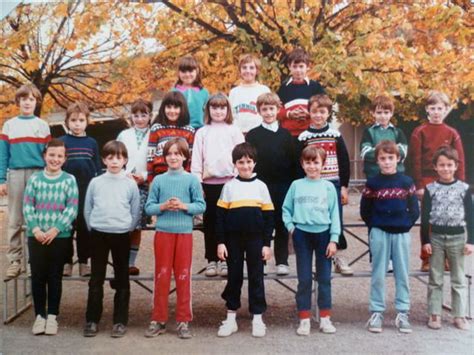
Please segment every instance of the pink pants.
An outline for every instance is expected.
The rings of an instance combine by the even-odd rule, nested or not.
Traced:
[[[172,270],[173,270],[176,284],[177,294],[176,317],[176,322],[188,322],[192,320],[191,294],[191,275],[192,253],[192,234],[178,233],[169,233],[158,231],[155,234],[154,245],[155,261],[154,294],[154,300],[152,316],[152,321],[164,323],[168,320],[168,302]]]

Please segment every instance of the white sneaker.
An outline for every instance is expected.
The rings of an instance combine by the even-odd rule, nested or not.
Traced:
[[[321,317],[320,320],[320,325],[319,327],[321,332],[325,333],[326,334],[332,334],[336,332],[336,329],[332,323],[329,316],[325,317]]]
[[[206,268],[205,272],[205,276],[212,277],[217,276],[217,262],[213,261],[211,263],[210,261]]]
[[[46,320],[40,315],[37,315],[37,316],[33,325],[32,329],[32,333],[35,335],[43,334],[45,331],[46,324]]]
[[[306,318],[304,319],[300,319],[300,322],[298,327],[296,331],[297,334],[303,336],[307,336],[310,334],[311,326],[310,318]]]
[[[69,277],[72,276],[73,268],[73,264],[69,263],[65,263],[63,269],[63,276]]]
[[[236,321],[235,320],[231,320],[225,319],[222,323],[218,330],[217,336],[220,337],[227,337],[238,331],[238,326]]]
[[[353,271],[352,269],[346,262],[342,257],[335,256],[333,259],[334,264],[335,268],[335,272],[345,276],[349,276],[353,275]]]
[[[58,331],[58,323],[56,319],[56,315],[52,315],[50,313],[47,317],[45,329],[44,333],[47,335],[56,335]]]
[[[277,264],[277,275],[281,276],[288,275],[289,273],[289,267],[287,265],[283,264],[279,264],[278,266]]]
[[[220,261],[218,264],[218,274],[222,277],[227,277],[228,273],[228,267],[226,262],[224,261]]]
[[[264,322],[262,321],[257,321],[253,320],[252,323],[252,336],[255,337],[264,337],[266,334],[266,326]]]

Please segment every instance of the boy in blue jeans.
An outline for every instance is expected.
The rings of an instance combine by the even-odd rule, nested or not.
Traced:
[[[360,207],[360,214],[369,229],[369,240],[372,257],[372,271],[369,309],[372,313],[368,323],[368,331],[376,333],[382,332],[383,320],[383,313],[385,309],[385,278],[389,260],[392,259],[396,287],[395,296],[395,307],[398,312],[395,323],[401,333],[412,333],[408,317],[410,306],[409,281],[410,230],[420,215],[417,198],[415,194],[416,190],[413,180],[409,177],[397,172],[397,165],[400,159],[400,151],[394,141],[383,140],[376,146],[375,157],[380,169],[380,173],[373,177],[369,178],[363,191]]]

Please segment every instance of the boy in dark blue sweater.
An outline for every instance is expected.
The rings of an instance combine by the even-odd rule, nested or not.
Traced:
[[[395,307],[398,312],[395,323],[400,332],[410,334],[412,330],[408,318],[408,313],[410,308],[409,279],[410,236],[409,231],[419,217],[419,211],[418,202],[415,194],[416,190],[413,180],[409,177],[397,172],[397,164],[400,159],[400,152],[394,141],[383,140],[376,146],[375,157],[381,173],[368,179],[362,194],[360,209],[361,217],[369,228],[369,242],[372,255],[372,272],[369,308],[372,314],[368,322],[368,331],[378,333],[382,331],[383,321],[383,313],[385,309],[385,276],[390,258],[392,259],[396,287],[395,298]]]
[[[289,272],[288,261],[288,232],[285,227],[282,220],[282,205],[291,183],[294,179],[296,166],[296,159],[294,143],[290,133],[285,129],[280,126],[277,120],[277,115],[280,105],[280,101],[277,95],[273,93],[266,93],[259,96],[256,104],[258,112],[263,120],[261,125],[249,131],[245,139],[256,148],[258,157],[258,163],[254,168],[259,177],[267,186],[274,206],[275,232],[274,252],[278,275],[287,275]]]

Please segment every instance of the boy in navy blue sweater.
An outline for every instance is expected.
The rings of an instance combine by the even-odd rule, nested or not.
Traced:
[[[369,228],[369,240],[372,257],[372,272],[369,308],[372,314],[368,322],[368,331],[378,333],[382,331],[383,321],[383,313],[385,309],[385,276],[390,258],[392,259],[396,287],[395,302],[395,307],[398,312],[395,323],[400,332],[410,334],[412,330],[408,318],[408,314],[410,307],[409,282],[409,270],[410,236],[409,231],[419,217],[419,211],[418,202],[415,194],[416,190],[413,180],[409,177],[397,172],[397,164],[400,159],[400,152],[394,141],[383,140],[376,146],[375,157],[381,173],[368,179],[362,194],[360,209],[361,217]]]

